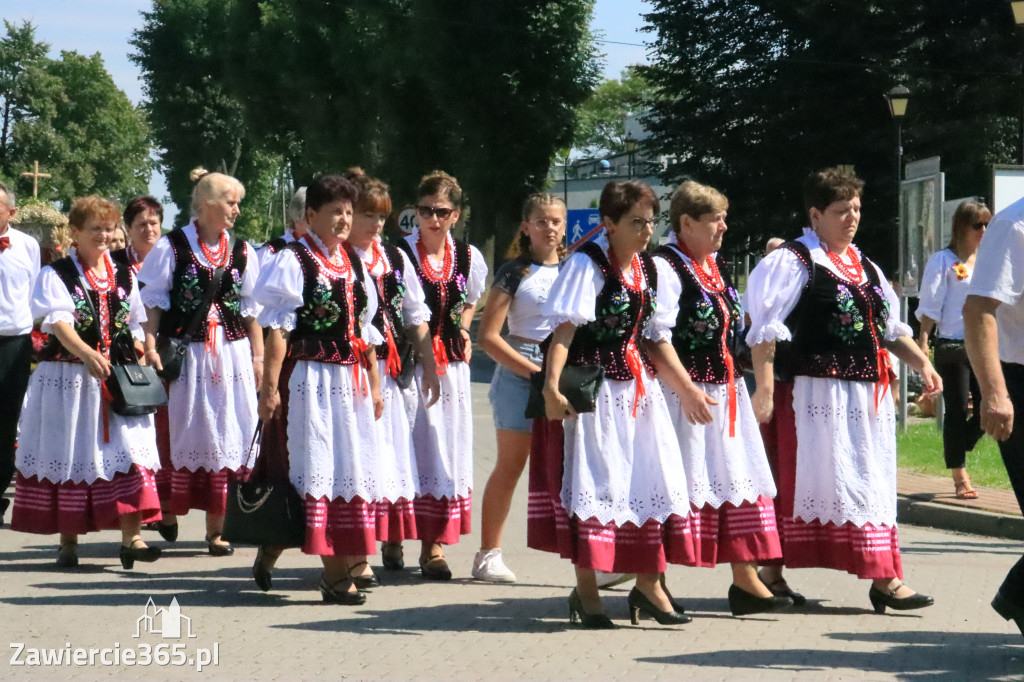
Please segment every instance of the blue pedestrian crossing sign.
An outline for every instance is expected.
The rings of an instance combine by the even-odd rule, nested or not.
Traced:
[[[566,233],[567,243],[569,247],[577,246],[585,241],[593,240],[601,231],[601,221],[598,209],[578,209],[567,211],[567,229]]]

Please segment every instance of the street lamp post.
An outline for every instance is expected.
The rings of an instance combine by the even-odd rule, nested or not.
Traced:
[[[885,95],[891,116],[896,125],[897,137],[896,172],[896,208],[898,268],[897,281],[900,285],[901,309],[901,321],[905,324],[908,320],[908,300],[902,291],[903,287],[905,263],[905,227],[900,219],[902,174],[902,121],[906,113],[910,92],[906,87],[900,85],[892,88]],[[904,432],[907,428],[907,371],[901,371],[899,378],[899,391],[900,427]]]
[[[637,140],[633,137],[631,133],[627,133],[625,140],[625,146],[628,156],[628,178],[631,179],[634,171],[634,156],[637,146]]]
[[[1015,22],[1018,27],[1024,27],[1024,1],[1012,1],[1010,3],[1013,13]],[[1020,122],[1021,134],[1021,163],[1024,164],[1024,84],[1022,84],[1022,97]],[[1022,65],[1022,80],[1024,80],[1024,65]]]

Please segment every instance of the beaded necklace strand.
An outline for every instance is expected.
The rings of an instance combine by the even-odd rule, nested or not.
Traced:
[[[216,268],[223,267],[227,262],[229,256],[228,247],[229,240],[226,231],[221,231],[220,237],[216,249],[209,248],[206,244],[199,236],[197,231],[197,238],[202,252],[207,261]]]
[[[439,291],[439,310],[442,314],[447,308],[447,288],[446,284],[453,274],[453,266],[452,247],[446,236],[442,266],[439,271],[430,263],[429,254],[420,237],[417,241],[416,246],[420,264],[420,270],[423,274],[424,278],[437,286]],[[448,363],[447,352],[440,334],[443,326],[440,322],[432,339],[432,346],[437,367],[437,374],[442,375],[446,374]]]
[[[104,346],[103,351],[108,360],[110,355],[109,311],[107,294],[113,289],[114,279],[114,267],[109,252],[105,252],[101,261],[104,269],[104,276],[97,275],[90,269],[82,266],[85,278],[97,295],[99,305],[98,314],[100,318],[100,328]],[[87,297],[89,292],[84,292]]]
[[[636,382],[637,386],[634,396],[632,415],[635,419],[640,398],[646,397],[646,391],[643,380],[644,367],[636,343],[636,339],[643,316],[646,299],[646,292],[643,287],[648,282],[643,263],[638,254],[634,254],[631,261],[632,283],[628,282],[613,248],[609,247],[608,254],[610,263],[620,282],[627,289],[639,293],[640,301],[637,307],[637,313],[626,349],[626,364]]]

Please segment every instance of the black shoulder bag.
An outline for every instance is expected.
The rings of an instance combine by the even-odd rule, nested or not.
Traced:
[[[152,366],[140,365],[137,361],[124,364],[114,364],[111,356],[112,367],[110,375],[104,382],[111,397],[110,407],[115,413],[125,416],[137,416],[155,413],[158,407],[167,404],[168,398],[163,385]],[[85,293],[85,299],[92,313],[99,337],[100,352],[106,355],[108,350],[102,334],[101,321],[89,295],[85,280],[79,275],[82,288]],[[133,347],[131,353],[135,352]]]
[[[168,382],[173,382],[179,378],[183,369],[186,352],[203,319],[204,312],[208,315],[210,305],[223,276],[225,268],[221,266],[216,269],[205,292],[202,303],[193,314],[183,336],[178,338],[161,335],[157,337],[156,351],[160,357],[162,369],[156,372],[162,379]],[[228,248],[229,254],[233,252],[235,241],[234,236],[230,234]]]
[[[303,500],[288,480],[275,483],[236,480],[229,482],[223,533],[223,540],[234,543],[286,547],[299,547],[305,543],[305,508]],[[246,468],[250,469],[255,460],[253,453],[259,449],[263,425],[262,419],[257,425],[248,453]]]

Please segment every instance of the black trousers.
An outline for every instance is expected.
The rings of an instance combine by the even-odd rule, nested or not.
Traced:
[[[1003,363],[1003,369],[1008,391],[1014,410],[1013,430],[1009,439],[998,444],[1013,489],[1020,507],[1024,511],[1024,365]],[[1011,568],[999,591],[1013,604],[1024,607],[1024,556]]]
[[[946,468],[961,468],[965,466],[966,452],[974,449],[982,434],[980,423],[980,409],[981,395],[977,380],[972,370],[965,350],[961,344],[958,348],[944,348],[937,344],[935,352],[935,369],[942,379],[945,410],[943,429],[943,449]],[[971,413],[968,415],[968,396],[973,402]]]
[[[31,336],[27,335],[0,337],[0,495],[6,490],[14,476],[15,470],[15,446],[18,422],[29,378],[32,351]]]

